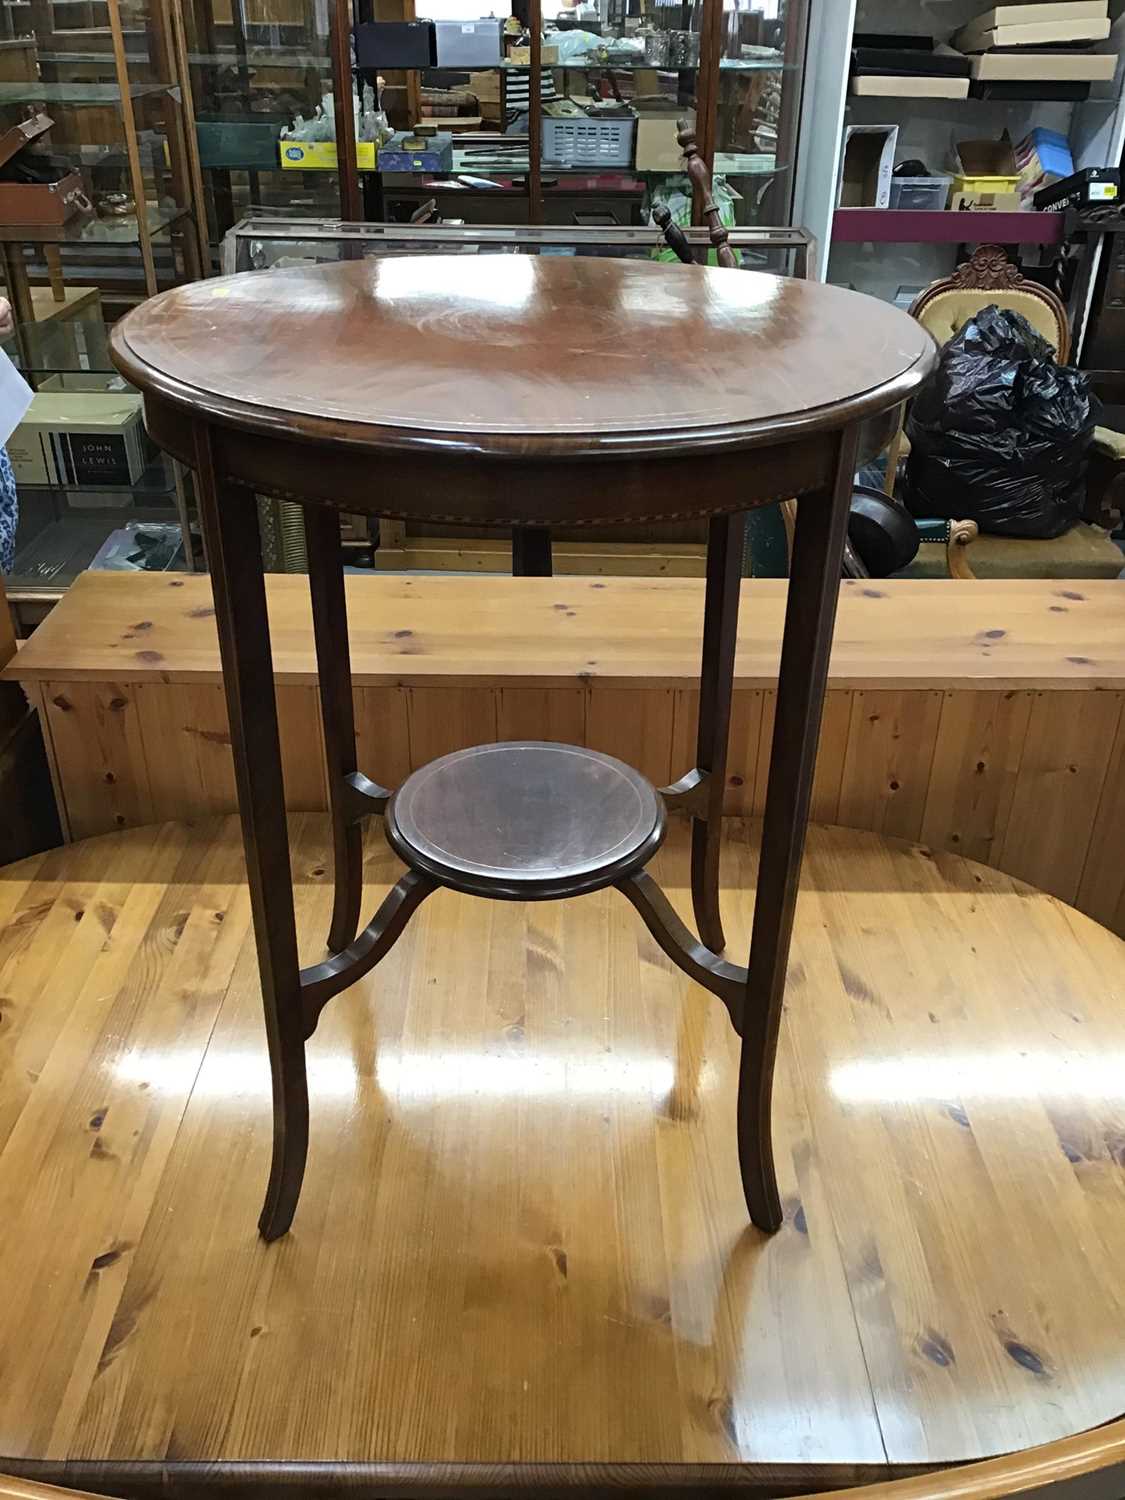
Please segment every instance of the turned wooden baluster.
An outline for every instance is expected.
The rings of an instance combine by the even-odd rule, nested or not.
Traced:
[[[694,127],[685,119],[678,122],[678,142],[684,154],[686,171],[694,186],[699,190],[703,200],[702,213],[708,228],[711,243],[717,254],[718,265],[735,270],[739,264],[729,244],[729,234],[721,222],[718,208],[715,204],[710,170],[698,149]]]

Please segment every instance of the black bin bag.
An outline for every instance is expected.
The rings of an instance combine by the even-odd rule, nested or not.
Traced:
[[[1095,402],[1082,371],[1056,364],[1052,348],[1021,314],[991,305],[978,312],[942,350],[938,368],[920,390],[911,407],[906,428],[911,445],[906,474],[905,499],[914,516],[976,520],[982,532],[1046,539],[1062,534],[1078,520],[1085,498],[1086,456],[1095,423]]]

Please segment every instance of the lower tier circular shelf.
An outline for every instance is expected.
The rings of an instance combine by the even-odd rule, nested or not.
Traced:
[[[294,1231],[266,1246],[254,1227],[271,1148],[270,1086],[237,820],[109,835],[0,870],[0,1239],[8,1289],[0,1319],[0,1468],[127,1496],[191,1494],[244,1482],[306,1494],[381,1474],[409,1492],[445,1494],[465,1478],[531,1489],[552,1483],[811,1489],[1004,1452],[1089,1429],[1125,1411],[1119,1248],[1125,1243],[1125,944],[1088,919],[988,868],[864,833],[813,828],[798,909],[775,1095],[775,1139],[787,1222],[772,1239],[747,1225],[733,1130],[738,1046],[723,1008],[665,960],[623,897],[611,889],[561,904],[483,903],[439,890],[378,969],[326,1010],[309,1048],[313,1142]],[[328,819],[293,817],[293,861],[303,962],[317,960],[331,909]],[[744,959],[757,857],[754,832],[732,823],[724,852],[724,914],[734,959]],[[687,831],[677,823],[651,869],[686,916]],[[377,826],[367,857],[369,911],[398,873]]]
[[[543,900],[583,894],[613,884],[645,866],[663,839],[666,821],[663,801],[644,776],[618,759],[584,747],[554,742],[516,741],[472,746],[435,759],[412,773],[394,793],[386,810],[386,828],[390,845],[405,862],[457,891],[506,899]]]

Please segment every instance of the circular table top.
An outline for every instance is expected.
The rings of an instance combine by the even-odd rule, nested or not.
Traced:
[[[0,871],[0,1244],[8,1277],[0,1324],[0,1466],[105,1494],[309,1494],[602,1493],[788,1493],[1019,1449],[1103,1424],[1125,1410],[1123,1337],[1125,944],[1083,915],[995,870],[870,833],[810,827],[777,1063],[774,1129],[785,1225],[771,1238],[748,1226],[733,1137],[740,1050],[723,1006],[674,968],[618,891],[535,907],[439,893],[423,904],[387,960],[324,1010],[308,1049],[312,1144],[293,1233],[267,1246],[255,1230],[272,1144],[271,1087],[238,818],[133,830],[67,846]],[[303,963],[320,958],[332,900],[331,828],[324,814],[291,819],[298,943]],[[742,956],[753,916],[757,828],[726,822],[723,902],[734,954]],[[652,871],[687,914],[689,830],[676,819]],[[365,915],[402,873],[379,828],[369,828]],[[1088,1432],[1095,1457],[1108,1434]]]
[[[635,769],[604,753],[569,744],[525,741],[481,745],[453,752],[419,768],[396,791],[387,810],[386,828],[391,844],[408,863],[426,871],[453,888],[481,894],[547,899],[560,894],[576,894],[607,885],[646,863],[663,837],[665,821],[662,805],[650,783]]]
[[[140,305],[115,327],[111,340],[118,366],[141,389],[238,427],[391,448],[443,446],[499,455],[665,452],[750,443],[841,427],[849,420],[888,409],[913,393],[933,362],[934,340],[921,326],[893,306],[838,287],[750,272],[601,258],[439,255],[371,259],[206,280],[175,288]]]

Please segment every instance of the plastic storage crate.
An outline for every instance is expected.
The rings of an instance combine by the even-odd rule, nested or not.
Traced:
[[[544,163],[559,166],[626,167],[632,162],[636,118],[544,117],[542,121],[542,158]]]
[[[941,210],[946,208],[952,179],[951,175],[934,174],[930,176],[908,177],[891,177],[889,207],[893,209],[914,210]]]

